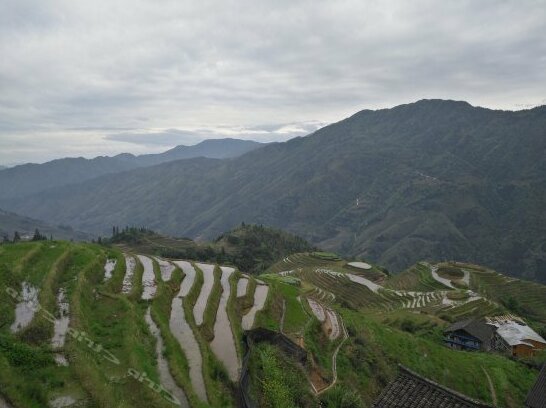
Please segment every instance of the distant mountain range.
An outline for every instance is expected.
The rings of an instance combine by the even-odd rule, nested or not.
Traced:
[[[8,167],[0,165],[0,171],[5,169]]]
[[[103,156],[92,159],[78,158],[66,158],[55,160],[42,164],[25,164],[6,169],[0,173],[0,199],[22,197],[52,188],[81,182],[105,175],[163,163],[176,160],[200,157],[223,159],[228,158],[234,158],[264,145],[265,144],[253,141],[226,138],[228,139],[211,139],[192,146],[181,145],[160,154],[150,154],[137,156],[125,153],[112,157]]]
[[[424,100],[390,109],[361,111],[342,121],[323,128],[308,136],[266,146],[247,153],[234,160],[199,158],[173,161],[155,166],[102,176],[78,184],[54,188],[23,198],[10,198],[4,192],[5,181],[0,182],[0,206],[57,224],[61,223],[96,233],[108,233],[113,225],[144,225],[163,233],[194,238],[211,238],[245,221],[282,228],[298,234],[320,247],[351,256],[359,256],[398,271],[422,259],[469,261],[487,265],[508,274],[546,281],[546,211],[546,107],[520,111],[498,111],[474,107],[465,102],[437,100]]]

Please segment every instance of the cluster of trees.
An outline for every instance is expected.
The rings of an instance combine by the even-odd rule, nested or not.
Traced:
[[[278,229],[257,225],[243,223],[238,227],[218,237],[215,242],[222,249],[223,253],[227,253],[226,258],[239,268],[239,269],[249,273],[260,273],[264,271],[275,262],[290,254],[301,252],[309,252],[317,249],[302,238]]]
[[[9,243],[16,243],[22,241],[23,239],[18,231],[15,231],[13,235],[13,239],[11,241],[7,234],[4,234],[2,242],[6,244]],[[43,241],[48,240],[48,237],[40,232],[39,229],[35,229],[35,231],[32,237],[32,238],[25,240],[36,241]],[[49,238],[49,239],[53,241],[53,237],[51,234]]]
[[[317,249],[300,237],[280,230],[260,225],[251,225],[243,223],[240,226],[219,236],[214,242],[206,243],[198,243],[188,239],[181,239],[173,240],[166,244],[161,236],[144,227],[125,227],[121,229],[117,226],[112,226],[112,237],[98,242],[104,244],[115,244],[122,243],[139,248],[145,247],[147,251],[152,252],[160,256],[169,258],[188,259],[225,264],[231,264],[248,273],[260,273],[277,261],[293,253],[313,251]]]

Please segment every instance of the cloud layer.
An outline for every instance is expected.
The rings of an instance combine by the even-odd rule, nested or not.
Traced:
[[[474,0],[451,2],[424,0],[410,1],[346,0],[334,1],[245,1],[116,0],[76,1],[4,0],[0,24],[0,162],[37,161],[65,155],[111,154],[126,151],[139,153],[181,143],[192,143],[213,135],[280,141],[298,132],[281,131],[285,126],[307,131],[309,124],[333,122],[364,108],[386,107],[423,98],[465,99],[472,104],[505,109],[519,109],[546,102],[546,8],[542,1],[525,0],[521,2]]]

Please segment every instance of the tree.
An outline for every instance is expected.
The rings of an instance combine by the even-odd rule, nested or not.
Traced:
[[[20,235],[18,231],[15,231],[14,233],[13,242],[15,243],[20,241],[21,239]]]
[[[46,237],[41,234],[37,228],[36,227],[32,241],[40,241],[46,239]]]

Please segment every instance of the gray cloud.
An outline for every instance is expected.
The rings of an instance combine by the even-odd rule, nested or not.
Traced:
[[[130,151],[136,153],[181,141],[194,142],[205,136],[227,134],[283,140],[292,133],[279,131],[275,123],[333,122],[364,108],[387,107],[424,98],[467,99],[472,104],[496,108],[515,109],[542,103],[546,94],[546,9],[542,1],[526,0],[519,2],[476,0],[445,2],[429,0],[405,1],[348,0],[334,1],[206,1],[99,0],[92,2],[21,0],[5,0],[0,19],[0,162],[43,160],[60,155],[93,155]]]

